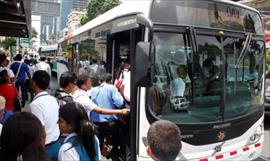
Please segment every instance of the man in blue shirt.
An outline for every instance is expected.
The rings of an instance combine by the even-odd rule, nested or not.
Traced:
[[[27,99],[27,92],[26,77],[26,73],[29,79],[31,79],[31,74],[30,76],[28,65],[26,63],[22,62],[22,56],[21,54],[17,54],[15,58],[16,58],[14,63],[11,64],[10,68],[13,72],[15,74],[15,78],[16,80],[15,85],[18,91],[21,87],[22,103],[22,107],[24,107],[25,103],[25,102]]]
[[[98,127],[98,136],[100,141],[100,145],[102,145],[104,141],[104,137],[107,140],[111,140],[112,142],[113,148],[111,152],[108,156],[105,157],[109,158],[113,158],[111,159],[114,160],[119,157],[119,152],[118,148],[119,144],[119,133],[119,129],[117,121],[118,117],[115,115],[105,115],[92,112],[91,115],[91,119]],[[122,96],[118,90],[112,83],[112,75],[107,73],[102,76],[102,79],[103,83],[99,86],[95,88],[91,91],[91,97],[94,103],[95,103],[100,107],[106,108],[109,109],[113,109],[120,108],[124,106],[124,100]]]

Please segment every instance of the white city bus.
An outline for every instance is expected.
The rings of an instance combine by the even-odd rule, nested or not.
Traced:
[[[260,156],[262,150],[263,136],[264,131],[263,122],[264,111],[263,106],[265,63],[265,48],[263,36],[263,27],[260,15],[255,9],[230,1],[218,0],[129,0],[99,16],[74,32],[68,42],[74,45],[74,55],[79,55],[81,43],[92,48],[90,52],[99,53],[99,58],[107,61],[107,71],[113,73],[118,68],[121,61],[128,60],[131,64],[131,161],[139,161],[150,160],[146,153],[147,135],[148,128],[155,120],[169,120],[177,124],[181,130],[183,147],[176,160],[206,161],[211,160],[251,160]],[[183,81],[172,87],[172,81],[180,75]],[[182,72],[177,72],[178,68]]]

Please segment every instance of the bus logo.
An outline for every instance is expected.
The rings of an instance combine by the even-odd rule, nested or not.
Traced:
[[[220,131],[217,136],[217,137],[219,141],[223,141],[226,136],[225,132],[224,131]]]

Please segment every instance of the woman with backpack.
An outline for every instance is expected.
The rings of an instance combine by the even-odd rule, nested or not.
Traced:
[[[64,140],[58,154],[58,161],[74,160],[79,161],[100,161],[100,153],[99,142],[95,134],[95,128],[93,124],[89,120],[86,112],[84,108],[80,104],[73,102],[63,105],[59,110],[59,119],[58,123],[59,123],[60,132],[68,135]]]

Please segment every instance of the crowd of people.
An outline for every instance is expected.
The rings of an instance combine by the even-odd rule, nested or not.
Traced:
[[[51,74],[50,65],[43,59],[35,65],[36,69],[32,70],[29,62],[24,63],[20,54],[15,57],[15,61],[9,66],[7,57],[4,53],[0,53],[0,129],[1,133],[0,142],[0,161],[65,161],[69,160],[76,161],[98,161],[102,160],[102,156],[110,158],[114,161],[123,160],[128,160],[130,144],[128,145],[130,139],[127,131],[130,109],[129,105],[130,97],[129,90],[130,74],[128,64],[123,64],[123,68],[121,68],[115,81],[112,75],[104,71],[99,74],[98,78],[85,73],[81,73],[77,75],[69,71],[62,74],[59,81],[60,88],[56,91],[55,95],[51,95],[47,92],[50,82]],[[180,132],[178,127],[169,121],[158,121],[151,126],[148,133],[148,141],[149,145],[147,151],[150,157],[157,161],[173,161],[181,150]],[[27,100],[30,101],[28,113],[22,108]],[[29,100],[27,92],[31,91],[32,95]],[[168,148],[173,150],[168,152]]]

